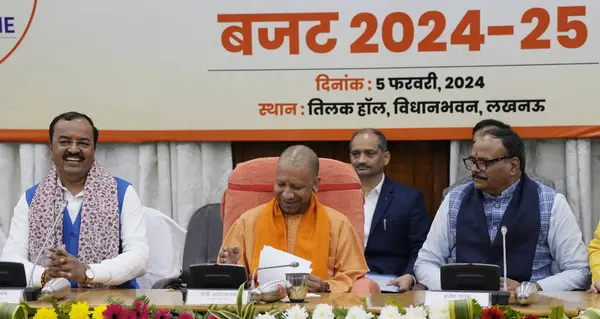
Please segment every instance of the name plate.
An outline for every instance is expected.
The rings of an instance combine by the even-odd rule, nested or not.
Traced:
[[[23,290],[21,289],[3,289],[1,290],[0,291],[0,302],[4,302],[16,304],[21,303],[23,300]]]
[[[449,301],[465,299],[473,299],[478,302],[481,307],[486,307],[490,306],[491,302],[491,293],[460,292],[441,291],[427,291],[425,298],[425,306],[442,306],[447,305]]]
[[[187,291],[186,305],[236,305],[238,290],[219,290],[197,289],[191,289]],[[248,303],[249,297],[249,291],[245,290],[243,294],[242,300],[243,304]]]

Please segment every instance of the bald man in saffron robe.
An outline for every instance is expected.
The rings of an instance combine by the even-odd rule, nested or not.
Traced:
[[[292,146],[282,153],[277,165],[274,189],[275,197],[269,202],[245,212],[233,223],[224,240],[219,255],[219,263],[244,265],[250,275],[258,267],[260,254],[265,245],[290,253],[310,261],[313,271],[308,278],[309,292],[327,292],[340,293],[360,290],[360,292],[376,290],[369,283],[354,285],[358,280],[364,277],[368,270],[361,243],[352,225],[345,215],[320,203],[314,193],[318,188],[320,180],[318,176],[319,162],[317,155],[309,148],[304,146]]]

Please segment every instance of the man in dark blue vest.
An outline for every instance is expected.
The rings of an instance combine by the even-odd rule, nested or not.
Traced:
[[[21,262],[25,265],[29,283],[40,288],[51,279],[60,277],[69,279],[73,287],[110,287],[134,289],[139,288],[135,279],[145,274],[149,256],[149,250],[145,235],[146,230],[142,215],[141,204],[136,192],[130,183],[110,175],[93,159],[99,134],[91,119],[84,114],[69,112],[58,116],[50,123],[49,132],[51,156],[54,164],[47,176],[38,184],[27,190],[21,197],[15,208],[6,245],[2,253],[2,260]],[[33,278],[28,277],[33,268]]]
[[[517,134],[509,129],[492,129],[475,138],[471,155],[464,159],[465,167],[471,171],[473,181],[453,189],[443,201],[434,219],[431,229],[415,263],[415,273],[418,281],[432,291],[441,289],[440,276],[440,266],[447,263],[481,263],[498,265],[503,273],[502,226],[507,228],[506,238],[507,290],[513,290],[523,281],[534,282],[539,290],[550,291],[563,291],[587,289],[590,279],[586,247],[582,240],[581,231],[564,195],[541,183],[530,178],[525,172],[525,158],[523,142]],[[552,272],[552,262],[557,264],[559,272]],[[503,287],[503,276],[499,281]]]
[[[350,142],[350,160],[361,181],[361,188],[365,197],[364,209],[365,221],[364,230],[365,256],[370,272],[367,276],[382,278],[377,281],[383,283],[382,291],[402,292],[410,290],[415,284],[413,268],[418,252],[426,238],[430,225],[431,219],[425,206],[424,197],[421,191],[401,184],[394,181],[384,174],[384,169],[390,159],[386,138],[379,130],[367,128],[357,131]]]
[[[473,143],[476,138],[481,136],[482,133],[488,130],[500,128],[501,129],[511,129],[510,125],[500,121],[493,119],[484,119],[479,122],[473,127],[472,132],[472,137]],[[453,184],[444,189],[442,199],[454,188],[459,185],[466,184],[472,180],[470,174],[462,178]],[[529,178],[539,182],[551,188],[555,189],[555,185],[553,181],[536,175],[532,172],[528,172],[527,174]]]

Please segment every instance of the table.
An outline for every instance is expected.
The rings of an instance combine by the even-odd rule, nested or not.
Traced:
[[[179,306],[189,310],[204,311],[208,306],[184,306],[181,293],[173,290],[111,290],[73,289],[70,295],[63,300],[72,300],[87,301],[90,306],[97,306],[106,303],[109,297],[123,301],[127,304],[131,304],[136,297],[147,296],[154,305],[160,308],[173,309]],[[551,307],[563,305],[567,316],[572,317],[577,316],[579,311],[591,307],[600,308],[600,295],[586,292],[540,292],[537,297],[536,302],[527,306],[521,306],[516,303],[513,296],[511,296],[511,307],[525,314],[530,314],[538,316],[548,316]],[[424,302],[426,291],[411,291],[403,294],[375,294],[371,295],[349,294],[320,294],[321,297],[309,298],[304,305],[308,310],[312,310],[318,303],[324,303],[341,307],[359,306],[365,303],[370,311],[378,313],[381,308],[387,304],[387,298],[391,297],[399,304],[403,306],[416,305]],[[32,308],[53,307],[50,303],[38,302],[27,302]],[[273,308],[273,304],[262,304],[257,306],[257,311],[266,311]],[[281,302],[278,306],[285,308],[295,305]]]

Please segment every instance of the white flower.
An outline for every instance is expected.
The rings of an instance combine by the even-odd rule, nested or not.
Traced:
[[[417,307],[413,307],[412,305],[407,308],[405,308],[406,313],[403,317],[406,319],[423,319],[427,318],[427,313],[425,309],[421,306]]]
[[[397,306],[388,305],[384,307],[383,307],[380,312],[379,318],[384,319],[400,319],[403,317],[402,316],[399,312]]]
[[[256,314],[256,319],[274,319],[276,318],[272,315],[268,314],[258,314],[257,316]]]
[[[349,309],[347,314],[346,319],[371,319],[373,316],[373,314],[369,313],[366,312],[363,307],[358,306],[354,306]]]
[[[315,308],[312,314],[312,318],[315,319],[334,319],[335,317],[332,306],[327,304],[318,304]]]
[[[308,313],[306,309],[307,308],[301,307],[299,305],[295,305],[292,307],[287,309],[284,314],[284,318],[291,319],[307,319],[308,317]]]
[[[450,319],[449,308],[448,306],[438,306],[436,307],[430,307],[429,310],[430,319]]]

